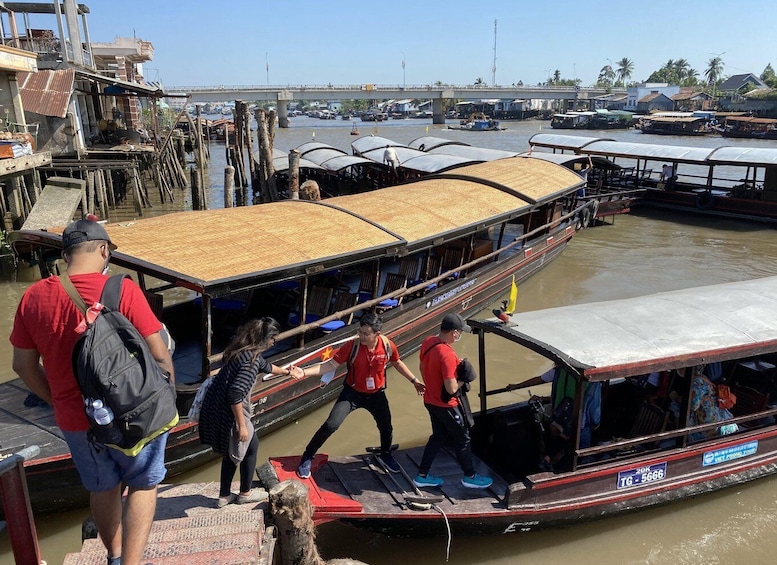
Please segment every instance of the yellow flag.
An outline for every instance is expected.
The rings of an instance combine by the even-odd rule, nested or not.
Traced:
[[[518,288],[515,282],[515,277],[513,274],[512,280],[509,297],[509,299],[506,310],[506,314],[513,314],[516,308],[517,299],[518,295]]]

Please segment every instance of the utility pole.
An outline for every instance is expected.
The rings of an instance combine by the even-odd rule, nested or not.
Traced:
[[[497,24],[498,22],[495,18],[494,23],[494,41],[493,54],[492,77],[492,86],[496,86],[496,72],[497,50]]]
[[[268,56],[268,52],[266,52],[266,83],[269,88],[269,67]]]
[[[403,90],[404,90],[406,86],[406,82],[405,67],[406,66],[405,59],[405,55],[403,51],[402,54],[402,64],[401,64],[403,71]]]

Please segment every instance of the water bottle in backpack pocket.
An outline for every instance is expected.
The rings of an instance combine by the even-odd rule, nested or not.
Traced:
[[[89,399],[86,401],[87,409],[87,414],[94,425],[91,426],[94,439],[100,443],[105,444],[120,444],[123,437],[114,420],[114,415],[112,411],[109,407],[104,405],[103,401],[99,399]]]

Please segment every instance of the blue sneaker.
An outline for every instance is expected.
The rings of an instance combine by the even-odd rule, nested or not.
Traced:
[[[297,476],[302,479],[306,479],[310,478],[311,474],[312,458],[303,458],[301,461],[297,470]]]
[[[461,479],[461,483],[464,487],[476,489],[487,488],[492,485],[493,481],[490,477],[480,475],[476,473],[472,477],[465,476]]]
[[[393,473],[400,473],[401,469],[398,463],[393,456],[389,453],[383,453],[377,456],[381,464],[388,470]]]
[[[414,485],[418,487],[438,487],[443,485],[444,481],[442,478],[431,475],[433,474],[428,474],[424,477],[419,474],[413,480]]]

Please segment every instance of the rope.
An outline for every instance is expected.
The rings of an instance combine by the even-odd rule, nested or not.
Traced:
[[[450,525],[446,515],[444,511],[437,505],[433,503],[432,507],[442,515],[444,519],[446,524],[446,528],[448,536],[446,551],[446,562],[449,562],[451,542],[452,540]]]

